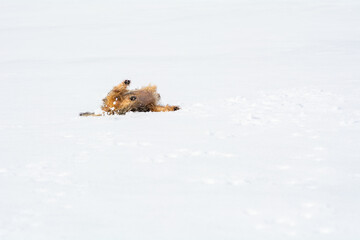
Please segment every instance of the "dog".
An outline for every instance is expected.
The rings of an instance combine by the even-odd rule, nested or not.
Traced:
[[[157,93],[157,88],[155,85],[151,85],[138,89],[132,90],[128,90],[128,87],[132,81],[126,80],[121,83],[113,88],[103,100],[103,103],[101,107],[102,111],[102,114],[97,114],[89,112],[80,113],[80,116],[92,116],[117,115],[123,115],[130,111],[135,112],[161,112],[176,111],[181,108],[178,106],[172,106],[168,105],[164,106],[157,104],[160,100],[160,94]]]

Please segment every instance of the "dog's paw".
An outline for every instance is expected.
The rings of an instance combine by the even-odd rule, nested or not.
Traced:
[[[132,82],[129,80],[125,80],[124,83],[126,85],[128,85]]]

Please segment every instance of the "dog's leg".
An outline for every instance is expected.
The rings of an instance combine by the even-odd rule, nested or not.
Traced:
[[[126,80],[121,83],[113,88],[103,100],[102,110],[108,114],[108,115],[112,115],[116,112],[113,111],[119,107],[115,106],[117,105],[119,99],[116,99],[123,94],[127,91],[128,91],[127,88],[130,84],[131,82],[130,80]]]
[[[155,112],[161,112],[176,111],[180,109],[180,107],[176,106],[172,106],[168,105],[164,106],[158,105],[154,105],[156,106],[152,106],[150,109],[150,111]]]
[[[104,116],[101,114],[97,114],[89,112],[83,112],[85,113],[80,113],[79,116],[85,116],[83,117],[94,116]]]
[[[127,87],[130,85],[131,81],[130,80],[127,80],[123,81],[123,82],[116,86],[108,93],[107,98],[112,99],[123,92],[127,91]]]

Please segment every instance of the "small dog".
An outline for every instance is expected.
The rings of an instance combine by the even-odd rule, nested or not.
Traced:
[[[181,108],[178,106],[172,106],[168,105],[164,106],[158,104],[160,96],[157,92],[157,87],[153,85],[146,86],[140,89],[130,90],[127,89],[131,82],[130,80],[126,80],[121,83],[113,88],[103,100],[103,104],[101,108],[103,112],[102,114],[97,114],[88,112],[80,113],[80,116],[96,116],[113,115],[117,114],[119,115],[123,115],[130,111],[137,112],[159,112],[176,111]]]

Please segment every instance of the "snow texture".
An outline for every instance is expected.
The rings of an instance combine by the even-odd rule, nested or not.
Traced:
[[[360,239],[360,2],[356,0],[190,0],[175,1],[115,0],[0,0],[0,240],[81,240],[115,239],[134,240],[162,240],[315,239]],[[130,113],[126,115],[91,118],[77,117],[80,112],[98,110],[102,99],[112,87],[127,78],[132,80],[132,87],[140,87],[150,83],[157,84],[164,104],[181,105],[182,111],[166,113]]]

